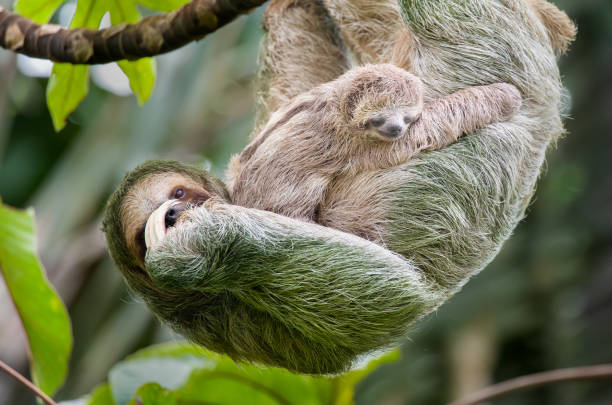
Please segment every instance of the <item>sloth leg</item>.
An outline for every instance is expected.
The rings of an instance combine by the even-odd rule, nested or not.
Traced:
[[[409,71],[410,67],[412,36],[402,20],[399,6],[396,1],[384,0],[380,1],[362,0],[322,0],[330,14],[335,20],[345,42],[349,47],[358,63],[393,63]]]
[[[257,90],[257,114],[255,134],[257,134],[272,113],[292,98],[321,84],[335,79],[348,69],[344,46],[335,26],[320,0],[272,0],[265,13],[264,26],[267,34],[260,48],[260,54]]]

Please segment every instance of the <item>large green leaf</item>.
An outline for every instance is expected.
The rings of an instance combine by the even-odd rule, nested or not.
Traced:
[[[219,404],[236,405],[246,403],[260,405],[287,405],[291,404],[308,405],[348,405],[354,403],[353,399],[355,386],[366,376],[383,364],[397,360],[399,352],[394,352],[373,360],[361,369],[334,378],[314,377],[294,374],[286,370],[278,368],[260,367],[249,364],[238,364],[227,357],[207,351],[198,346],[181,343],[167,343],[146,348],[134,354],[115,366],[109,374],[109,381],[116,405],[141,404],[147,405],[172,404]]]
[[[159,401],[146,400],[162,394],[171,403],[175,400],[179,403],[198,403],[243,404],[247,397],[250,404],[300,404],[309,405],[328,404],[331,392],[331,379],[297,375],[282,369],[257,367],[249,364],[237,364],[227,357],[212,353],[192,345],[172,343],[151,347],[137,353],[115,366],[109,375],[109,381],[117,405],[127,405],[137,392],[140,400],[146,405],[156,405]],[[138,390],[145,382],[155,383]]]
[[[32,212],[12,209],[0,203],[0,269],[24,326],[29,343],[31,356],[31,370],[34,383],[51,396],[61,385],[66,377],[72,344],[70,321],[65,307],[47,280],[36,255],[34,222]]]
[[[124,405],[128,404],[135,394],[139,387],[147,383],[158,383],[165,388],[172,389],[178,388],[186,382],[193,371],[200,368],[209,367],[214,367],[214,362],[201,356],[196,356],[189,354],[180,354],[182,355],[145,358],[137,358],[119,363],[109,372],[109,382],[112,388],[113,397],[117,405]]]

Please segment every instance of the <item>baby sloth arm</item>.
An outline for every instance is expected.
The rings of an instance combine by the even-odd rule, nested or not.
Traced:
[[[504,83],[499,83],[490,85],[467,88],[436,100],[425,105],[420,119],[412,124],[407,134],[401,141],[413,153],[423,150],[438,150],[453,143],[463,134],[470,134],[491,124],[509,119],[519,108],[521,104],[521,96],[518,90],[512,85]]]

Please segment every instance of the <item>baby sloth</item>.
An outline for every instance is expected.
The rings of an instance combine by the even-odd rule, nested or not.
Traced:
[[[488,125],[508,119],[521,105],[521,96],[514,86],[502,83],[468,88],[423,105],[423,84],[419,78],[392,64],[376,64],[352,69],[335,80],[296,97],[287,105],[274,113],[262,131],[242,153],[232,158],[228,172],[228,185],[232,202],[237,205],[265,210],[311,222],[318,222],[318,216],[330,185],[339,177],[352,176],[360,172],[384,169],[402,164],[421,151],[439,149],[453,143],[464,133],[471,133]]]

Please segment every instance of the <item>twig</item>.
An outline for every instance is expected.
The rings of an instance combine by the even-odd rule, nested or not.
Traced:
[[[267,0],[193,0],[177,10],[162,15],[147,17],[135,24],[122,24],[99,30],[81,28],[65,29],[57,25],[49,24],[40,25],[26,18],[8,11],[0,6],[0,46],[18,53],[34,57],[75,64],[99,64],[126,59],[131,60],[162,54],[181,47],[195,40],[199,40],[235,19],[238,16],[264,3]]]
[[[49,405],[58,405],[54,401],[37,387],[28,380],[18,372],[0,360],[0,369],[8,374],[24,385],[36,395]]]
[[[447,405],[474,405],[487,400],[512,392],[547,384],[565,381],[607,378],[612,378],[612,364],[562,369],[539,373],[523,376],[490,386],[467,397],[453,402]]]

